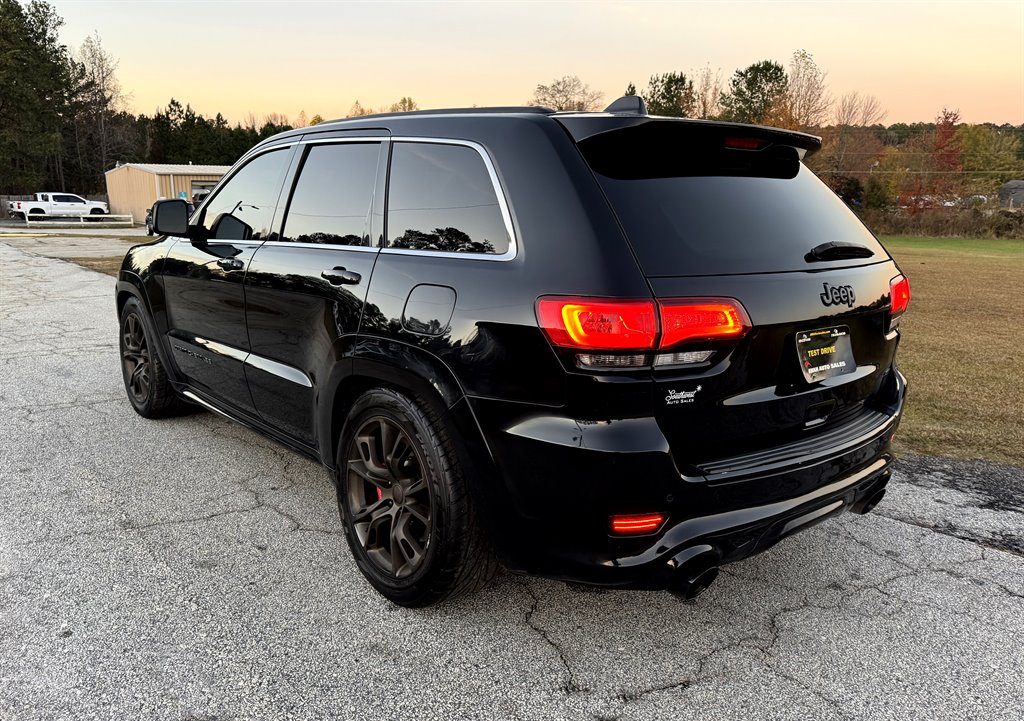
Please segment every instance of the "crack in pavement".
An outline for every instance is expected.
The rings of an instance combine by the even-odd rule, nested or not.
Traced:
[[[563,649],[551,636],[547,630],[537,624],[533,617],[539,607],[540,601],[539,597],[527,581],[519,581],[522,587],[531,598],[531,605],[524,615],[525,623],[539,635],[555,652],[565,673],[566,681],[560,688],[564,694],[569,695],[589,692],[589,689],[580,685]]]

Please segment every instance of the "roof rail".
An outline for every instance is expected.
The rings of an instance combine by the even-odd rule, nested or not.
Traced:
[[[332,123],[346,121],[357,121],[365,118],[369,119],[399,117],[438,115],[489,114],[537,114],[550,115],[557,112],[550,108],[539,106],[497,106],[493,107],[447,108],[422,110],[374,113],[361,116],[353,116],[329,120],[323,122]]]
[[[619,98],[609,105],[604,112],[614,114],[629,114],[648,115],[646,105],[642,97],[634,95],[627,95]]]

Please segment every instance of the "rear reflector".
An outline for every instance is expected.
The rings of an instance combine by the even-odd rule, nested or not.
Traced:
[[[694,298],[659,301],[647,300],[613,300],[594,298],[548,296],[538,299],[537,310],[539,325],[555,346],[585,350],[635,350],[669,349],[683,342],[735,338],[743,336],[752,327],[749,318],[739,301],[726,298]]]
[[[911,297],[911,291],[908,277],[901,275],[894,278],[890,281],[890,309],[893,316],[901,314],[907,310]]]
[[[636,535],[651,534],[657,531],[665,521],[665,516],[661,514],[646,514],[644,515],[624,515],[611,517],[611,530],[614,535]]]

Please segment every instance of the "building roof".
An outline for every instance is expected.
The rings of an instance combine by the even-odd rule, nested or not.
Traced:
[[[105,172],[109,173],[123,167],[130,167],[154,174],[159,175],[225,175],[231,166],[217,165],[166,164],[134,163],[125,163]]]

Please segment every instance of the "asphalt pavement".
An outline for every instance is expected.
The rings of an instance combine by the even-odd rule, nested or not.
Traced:
[[[200,413],[163,421],[142,420],[125,401],[118,361],[112,278],[40,254],[29,242],[16,249],[0,237],[0,720],[45,719],[463,719],[1007,719],[1024,719],[1024,507],[1024,470],[995,464],[914,457],[903,459],[883,506],[870,516],[843,515],[792,537],[761,556],[725,568],[717,583],[693,604],[664,593],[581,590],[558,582],[503,574],[483,593],[434,609],[414,611],[396,608],[374,593],[351,562],[339,525],[333,490],[322,468],[214,414]]]

